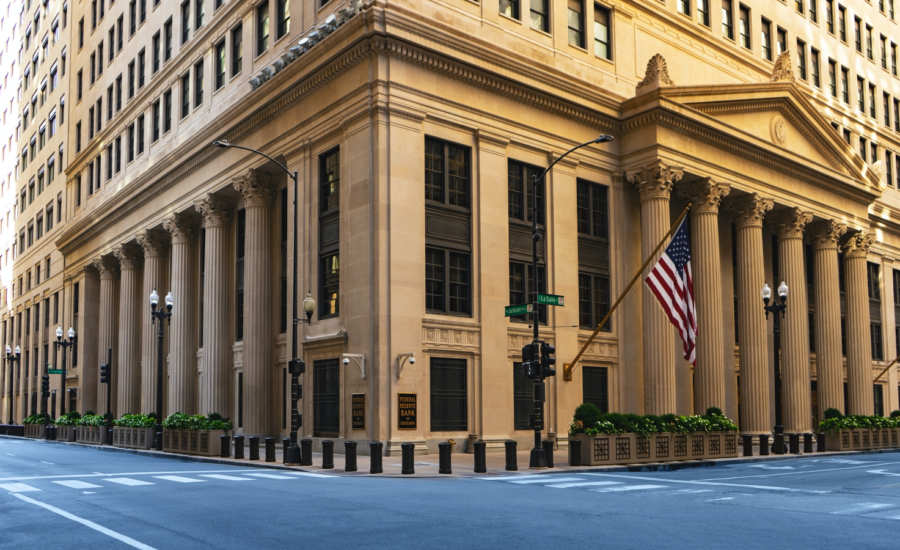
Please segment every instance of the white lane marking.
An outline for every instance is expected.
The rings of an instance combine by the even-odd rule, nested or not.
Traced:
[[[284,472],[287,474],[306,477],[321,478],[326,478],[333,479],[339,476],[333,475],[326,475],[314,473],[306,472]]]
[[[154,485],[154,483],[148,482],[143,481],[130,478],[107,478],[102,481],[111,482],[123,485],[129,486],[133,486]]]
[[[89,491],[83,491],[83,494],[96,494],[95,492]]]
[[[9,453],[5,453],[9,456],[16,456],[16,455]]]
[[[679,491],[675,491],[675,493],[684,494],[690,494],[699,493],[712,492],[712,490],[677,490]]]
[[[841,468],[835,468],[807,471],[803,471],[785,472],[766,474],[747,476],[739,476],[720,478],[712,478],[701,480],[702,481],[718,481],[763,477],[768,478],[768,477],[792,475],[803,474],[809,474],[836,471],[841,471],[851,469],[856,469],[864,467],[869,467],[885,465],[894,463],[885,462],[881,463],[867,463],[866,465]]]
[[[200,476],[202,477],[214,478],[215,479],[233,481],[243,481],[252,480],[251,478],[232,476],[217,474],[208,474]]]
[[[633,485],[631,486],[618,487],[614,487],[599,489],[593,489],[590,491],[603,493],[608,492],[621,492],[639,490],[647,490],[652,489],[667,488],[667,486],[655,485]]]
[[[10,483],[6,484],[0,484],[0,489],[13,493],[35,491],[40,491],[40,489],[35,488],[26,484],[20,483]]]
[[[834,512],[831,514],[840,515],[854,515],[873,511],[881,509],[894,507],[894,505],[888,504],[866,503],[862,503],[848,509]]]
[[[53,481],[53,483],[76,489],[80,489],[101,488],[101,486],[77,480],[66,480],[62,481]]]
[[[556,483],[575,481],[585,481],[581,478],[570,477],[554,478],[549,476],[545,476],[541,479],[513,480],[508,481],[509,483],[518,484],[550,483],[558,482]]]
[[[711,502],[727,500],[731,500],[737,497],[722,497],[724,498],[720,498],[708,500],[705,502]]]
[[[248,473],[250,474],[245,474],[250,476],[271,479],[297,479],[296,477],[290,476],[276,475],[264,473]]]
[[[579,482],[565,483],[546,485],[547,487],[558,488],[566,488],[588,486],[596,486],[613,485],[620,484],[623,482],[602,481],[598,482]]]
[[[900,477],[900,474],[887,472],[884,470],[867,470],[866,474],[867,473],[877,474],[891,476]]]
[[[529,479],[544,478],[549,476],[543,475],[508,475],[506,476],[491,477],[475,478],[478,479],[492,481],[499,481],[520,480]]]
[[[793,470],[794,468],[790,466],[774,466],[763,464],[753,464],[748,467],[770,470]]]
[[[119,533],[55,507],[45,503],[40,502],[23,495],[15,494],[16,497],[24,501],[38,506],[95,530],[130,546],[143,550],[155,550],[154,548]]]
[[[170,481],[182,483],[189,483],[204,482],[207,480],[202,480],[184,477],[172,475],[164,475],[162,476],[152,476],[155,478]]]
[[[665,479],[665,482],[671,483],[694,484],[713,486],[727,486],[780,491],[809,493],[818,494],[823,494],[831,491],[819,491],[796,489],[781,487],[764,486],[741,484],[701,481],[693,481]],[[645,477],[611,474],[589,473],[583,475],[603,476],[629,479],[633,480],[660,481],[660,478]]]
[[[45,464],[54,465],[54,463],[43,461],[39,461]]]
[[[180,474],[192,474],[233,473],[243,472],[246,469],[229,469],[227,470],[198,470],[176,471],[157,471],[135,472],[113,473],[104,473],[96,472],[92,474],[54,475],[44,476],[26,476],[18,477],[0,478],[0,482],[7,481],[18,481],[48,479],[63,479],[118,476],[131,476],[148,475],[153,476],[157,475]],[[320,477],[336,477],[336,476],[318,476]],[[301,472],[296,475],[304,475]],[[316,476],[317,474],[306,474]]]

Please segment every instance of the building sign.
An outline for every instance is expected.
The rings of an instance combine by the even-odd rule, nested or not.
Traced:
[[[399,405],[399,429],[417,429],[417,424],[416,412],[417,406],[417,394],[411,393],[398,393]]]
[[[365,394],[352,394],[352,429],[365,430]]]

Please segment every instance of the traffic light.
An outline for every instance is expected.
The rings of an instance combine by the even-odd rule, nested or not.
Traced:
[[[50,396],[50,392],[49,375],[45,373],[42,377],[41,387],[42,393],[42,398],[47,398]]]
[[[100,368],[101,370],[100,382],[104,384],[109,384],[111,380],[110,365],[108,364],[101,364]]]
[[[539,344],[535,343],[528,343],[522,349],[522,374],[529,379],[536,379],[540,378],[539,361]]]
[[[300,375],[304,373],[306,369],[305,362],[299,359],[293,359],[289,361],[289,372],[292,376],[295,375]]]
[[[555,352],[555,347],[547,342],[543,342],[540,347],[541,359],[540,357],[541,371],[541,377],[544,378],[552,376],[555,376],[556,372],[554,367],[556,359],[553,355]]]

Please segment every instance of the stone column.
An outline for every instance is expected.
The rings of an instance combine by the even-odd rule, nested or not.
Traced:
[[[875,238],[865,230],[861,230],[847,237],[843,244],[846,308],[846,318],[845,327],[849,415],[874,415],[872,363],[871,355],[869,302],[867,274],[867,254]]]
[[[658,415],[676,412],[676,397],[674,347],[674,329],[647,286],[643,284],[642,305],[644,391],[644,413]],[[670,227],[669,199],[674,184],[682,178],[682,168],[668,165],[660,161],[639,168],[637,172],[627,174],[628,181],[639,190],[641,205],[641,249],[643,258],[647,258],[662,239]]]
[[[817,386],[819,420],[823,420],[823,414],[826,409],[833,408],[843,412],[844,408],[843,387],[843,358],[841,346],[840,305],[838,252],[839,240],[846,230],[846,226],[833,220],[826,220],[810,224],[807,230],[807,237],[813,246],[815,287],[815,323],[814,327],[816,348]]]
[[[197,342],[198,319],[196,315],[197,294],[196,289],[196,267],[197,260],[195,246],[198,230],[197,219],[181,213],[172,216],[164,221],[163,226],[171,234],[171,282],[170,286],[174,301],[170,327],[168,394],[168,411],[189,414],[196,414]],[[165,292],[160,292],[160,307],[163,307]]]
[[[137,241],[143,249],[144,257],[143,286],[140,294],[141,306],[141,388],[141,413],[158,412],[163,420],[166,415],[163,411],[156,411],[156,399],[158,368],[158,326],[152,323],[149,297],[154,288],[163,298],[168,291],[165,281],[167,272],[165,268],[168,245],[168,236],[164,232],[147,230],[137,235]],[[163,365],[164,371],[163,375],[165,380],[165,365]]]
[[[718,220],[720,202],[730,191],[730,185],[708,178],[679,188],[679,195],[691,202],[691,263],[695,297],[698,330],[696,346],[696,362],[694,370],[694,414],[704,414],[709,407],[725,408],[724,360],[722,310],[722,299]]]
[[[271,207],[276,195],[276,187],[270,177],[264,173],[252,170],[247,175],[236,180],[233,185],[244,196],[246,213],[245,248],[243,369],[244,401],[243,433],[247,436],[270,436],[277,433],[272,416],[270,398],[273,381],[272,368],[272,352],[273,338],[271,322],[273,317],[271,309],[276,306],[272,299],[271,284],[272,255],[271,248]]]
[[[778,237],[780,272],[789,289],[784,317],[779,319],[782,381],[782,420],[785,433],[803,433],[811,431],[810,366],[807,283],[804,256],[803,231],[812,218],[812,214],[795,207],[773,213],[770,218]],[[773,298],[777,300],[777,287],[781,281],[772,281]]]
[[[200,407],[200,414],[216,412],[230,417],[232,409],[233,319],[230,308],[232,288],[229,282],[233,266],[230,261],[230,231],[235,205],[231,201],[208,194],[204,199],[195,203],[195,207],[203,216],[205,223],[205,268],[203,295],[204,310],[200,314],[204,316],[203,337],[203,391],[204,399]]]
[[[762,225],[765,214],[772,209],[773,202],[754,193],[738,198],[729,200],[726,207],[734,218],[737,234],[737,263],[739,348],[741,400],[742,411],[741,432],[747,434],[770,433],[771,429],[769,385],[770,375],[769,371],[767,325],[760,293],[764,283],[764,268],[762,234]]]
[[[105,364],[109,359],[108,349],[113,348],[113,361],[110,369],[111,375],[110,385],[115,389],[118,381],[118,363],[115,358],[118,350],[119,290],[120,267],[115,257],[110,255],[98,258],[93,263],[100,274],[100,289],[99,332],[97,342],[97,358],[99,363]],[[102,415],[107,411],[107,395],[108,387],[100,382],[99,367],[96,380],[97,394],[97,406],[96,413]],[[110,391],[111,402],[108,409],[117,416],[117,391]]]
[[[119,326],[119,347],[117,351],[118,361],[117,369],[118,379],[117,388],[119,417],[123,414],[136,414],[141,412],[140,406],[141,368],[141,327],[140,320],[142,291],[141,284],[141,270],[143,266],[143,256],[141,247],[136,244],[128,243],[114,248],[114,254],[118,260],[121,268]]]

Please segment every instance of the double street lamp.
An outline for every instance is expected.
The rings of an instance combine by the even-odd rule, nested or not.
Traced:
[[[781,388],[782,385],[780,363],[780,343],[779,314],[784,319],[788,291],[788,287],[784,281],[777,288],[778,296],[778,300],[769,305],[772,295],[772,289],[765,282],[761,292],[761,297],[763,301],[767,320],[770,312],[774,314],[773,326],[774,342],[774,374],[775,396],[775,413],[776,419],[775,433],[783,433],[782,418],[782,411]]]
[[[20,362],[21,354],[20,347],[17,345],[14,352],[8,344],[6,347],[6,353],[7,363],[10,373],[9,411],[9,423],[14,424],[14,392],[13,388],[14,382],[14,371],[13,364],[17,364]]]
[[[158,325],[158,362],[156,401],[156,423],[154,429],[155,447],[158,451],[162,450],[161,424],[162,410],[163,374],[163,320],[166,320],[170,324],[171,313],[174,305],[174,301],[171,291],[165,296],[165,310],[159,309],[159,296],[155,288],[151,293],[149,298],[150,300],[152,324],[156,324],[157,319],[160,321]]]
[[[61,379],[62,397],[60,410],[62,415],[66,415],[66,403],[68,396],[68,390],[66,387],[66,369],[67,349],[75,344],[76,340],[76,334],[74,328],[70,327],[67,334],[68,338],[63,341],[63,330],[60,324],[56,330],[56,343],[57,349],[62,348],[62,360]]]

